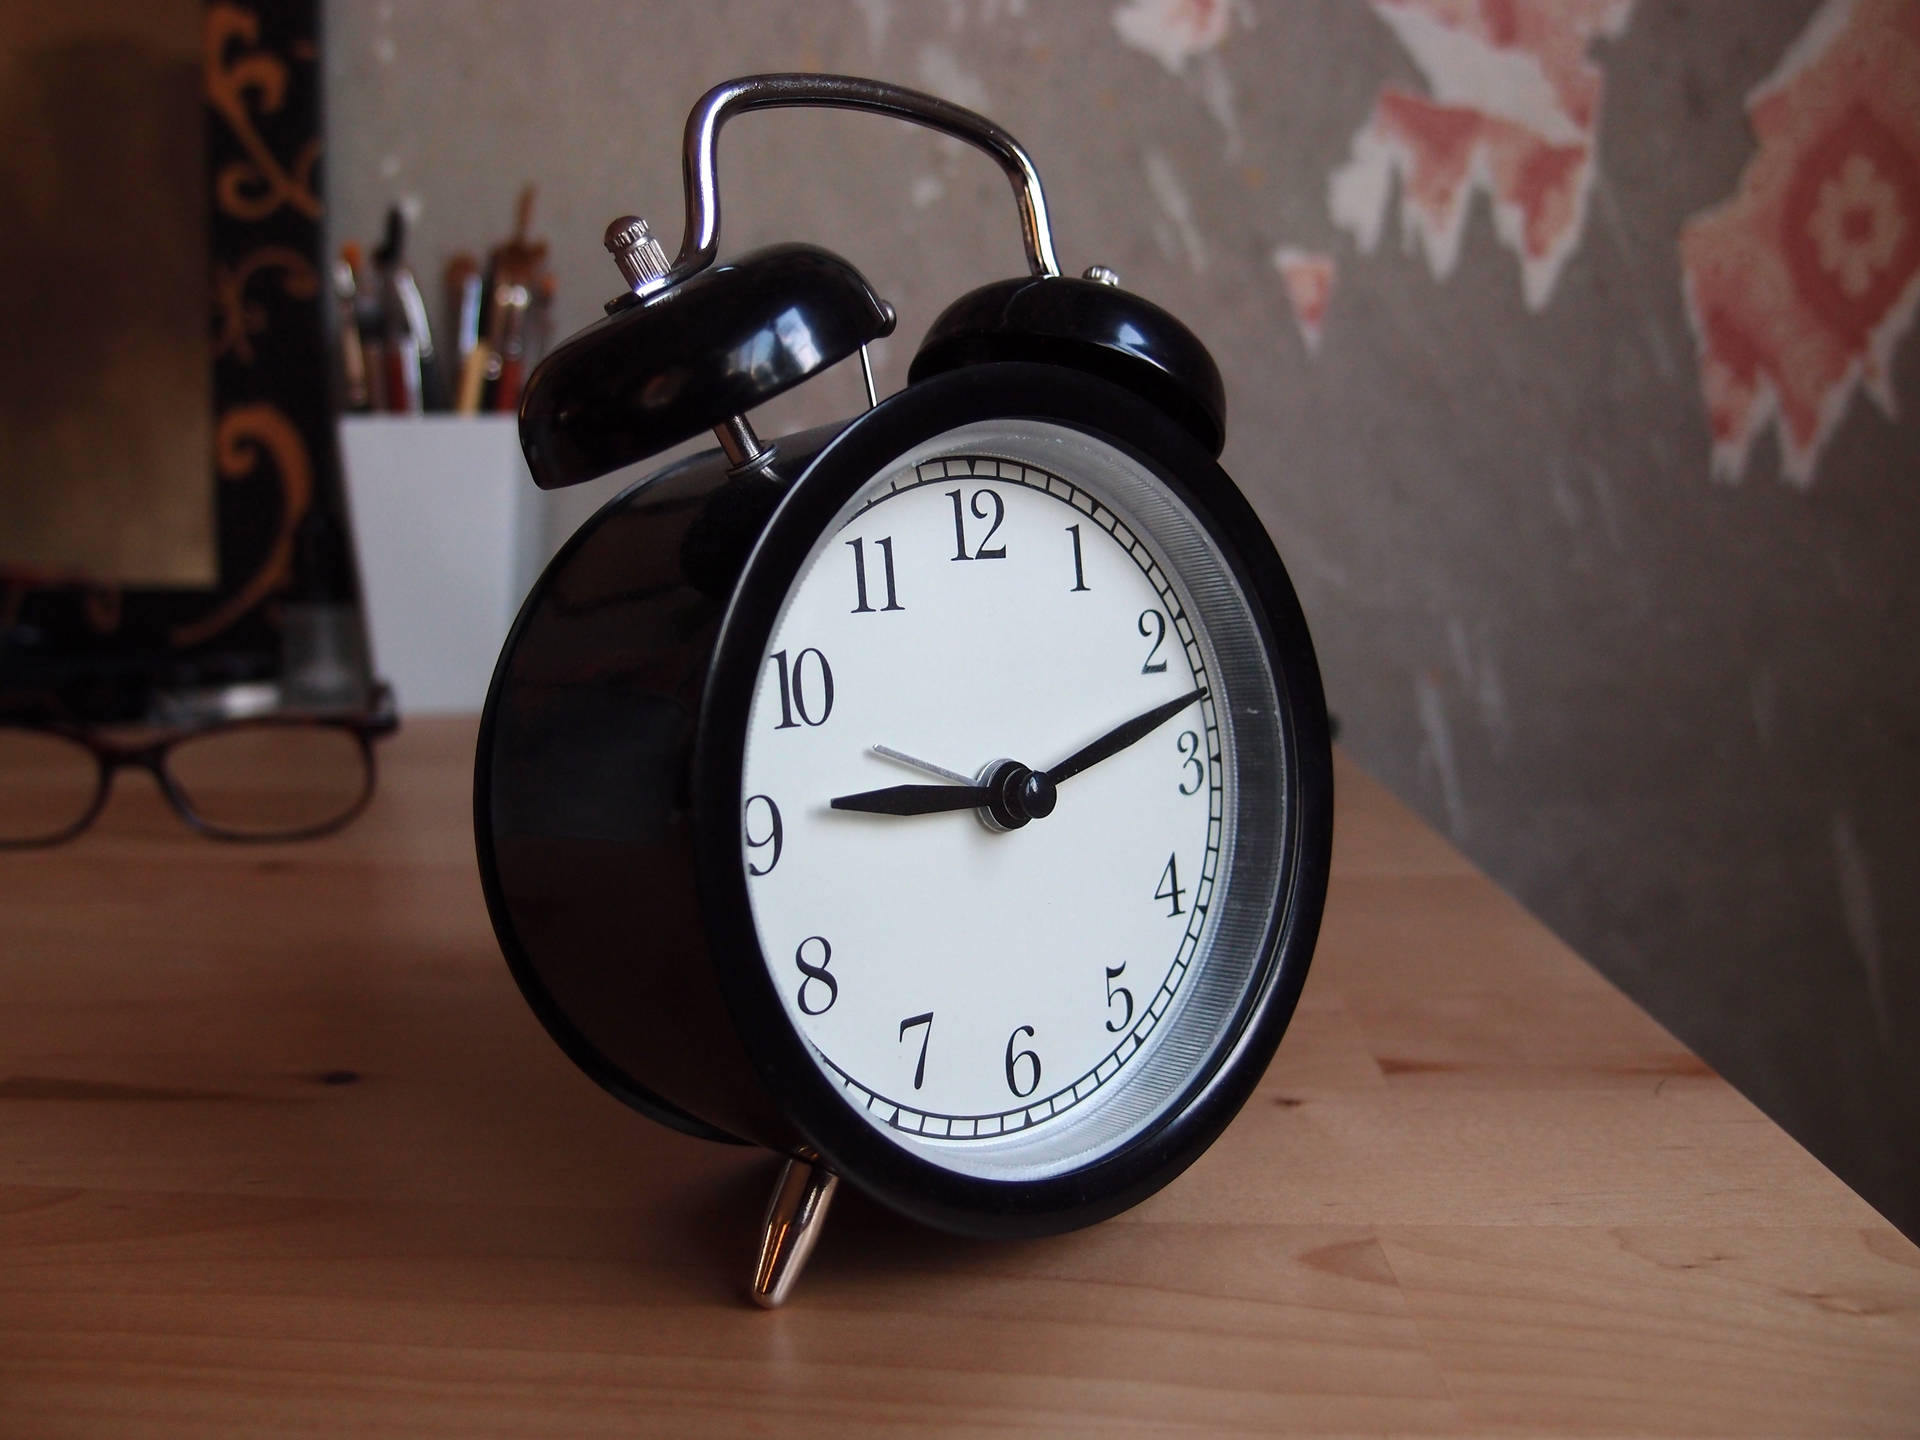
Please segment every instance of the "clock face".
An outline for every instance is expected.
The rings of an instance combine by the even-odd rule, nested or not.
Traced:
[[[899,1144],[951,1170],[1003,1179],[1056,1174],[1107,1155],[1149,1125],[1212,1065],[1255,983],[1281,882],[1285,749],[1268,646],[1217,540],[1162,476],[1135,457],[1082,430],[1032,420],[976,423],[933,438],[886,465],[840,511],[798,570],[767,641],[746,724],[740,857],[761,954],[788,1020],[845,1104]]]

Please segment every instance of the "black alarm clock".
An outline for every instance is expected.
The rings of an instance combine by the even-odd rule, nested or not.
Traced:
[[[478,736],[474,824],[486,903],[513,976],[547,1029],[584,1071],[639,1111],[691,1135],[764,1146],[790,1158],[770,1205],[751,1287],[761,1304],[780,1304],[807,1256],[839,1179],[929,1226],[980,1237],[1056,1232],[1111,1217],[1168,1184],[1216,1138],[1255,1087],[1286,1028],[1308,968],[1326,893],[1332,826],[1332,764],[1321,680],[1301,607],[1260,520],[1221,467],[1225,396],[1217,366],[1190,330],[1098,266],[1068,278],[1055,261],[1041,181],[1023,148],[989,120],[936,98],[861,78],[772,74],[717,86],[692,111],[685,136],[687,235],[673,262],[638,218],[616,220],[606,237],[628,285],[604,318],[559,346],[529,378],[519,428],[534,480],[548,488],[594,478],[712,430],[720,444],[628,487],[574,534],[529,594],[497,664]],[[785,243],[719,264],[715,140],[728,116],[778,105],[858,108],[924,124],[987,150],[1012,179],[1031,272],[963,295],[934,322],[898,391],[849,421],[770,441],[755,435],[746,412],[891,332],[896,316],[848,261],[814,246]]]

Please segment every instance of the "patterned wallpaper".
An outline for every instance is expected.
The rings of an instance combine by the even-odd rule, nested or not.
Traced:
[[[1888,417],[1898,414],[1891,363],[1920,306],[1920,7],[1903,0],[1829,0],[1744,103],[1759,147],[1726,201],[1689,219],[1680,237],[1684,285],[1699,350],[1702,393],[1714,437],[1714,472],[1731,479],[1747,471],[1755,440],[1771,425],[1778,439],[1784,475],[1801,486],[1813,483],[1829,439],[1863,391]]]
[[[425,8],[335,0],[329,11],[330,185],[339,235],[369,237],[390,198],[411,207],[423,270],[504,231],[520,180],[538,180],[566,330],[592,319],[611,282],[598,234],[611,215],[638,208],[678,235],[677,135],[688,105],[709,82],[754,70],[821,68],[878,74],[987,110],[1029,145],[1047,181],[1065,264],[1103,263],[1193,324],[1221,361],[1230,392],[1227,464],[1254,499],[1303,593],[1348,749],[1897,1222],[1920,1231],[1920,888],[1911,885],[1920,815],[1920,420],[1920,346],[1910,336],[1920,285],[1920,2],[1900,0],[870,0],[648,6],[577,0],[563,15],[483,0]],[[803,237],[848,254],[901,309],[901,332],[879,357],[882,386],[899,385],[918,334],[949,298],[1020,267],[1001,178],[952,143],[859,117],[756,117],[727,132],[725,248]],[[768,409],[763,431],[851,411],[859,381],[828,376]]]
[[[1759,148],[1724,201],[1688,218],[1679,236],[1680,277],[1698,350],[1701,396],[1714,438],[1711,467],[1720,478],[1739,479],[1762,430],[1775,429],[1789,480],[1811,485],[1827,440],[1861,389],[1890,416],[1898,413],[1889,363],[1920,306],[1920,9],[1907,0],[1827,0],[1744,101]],[[1352,137],[1349,156],[1326,177],[1327,215],[1363,258],[1373,255],[1394,218],[1406,248],[1420,250],[1436,282],[1456,271],[1475,197],[1486,196],[1498,245],[1515,255],[1525,308],[1543,311],[1568,260],[1583,242],[1595,183],[1606,70],[1592,55],[1595,38],[1617,39],[1632,21],[1635,0],[1366,0],[1419,70],[1421,86],[1385,83]],[[1227,159],[1241,148],[1230,81],[1215,54],[1255,13],[1228,0],[1128,0],[1111,17],[1118,37],[1190,81],[1223,128]],[[1317,349],[1339,273],[1336,255],[1283,242],[1271,254],[1307,346]]]

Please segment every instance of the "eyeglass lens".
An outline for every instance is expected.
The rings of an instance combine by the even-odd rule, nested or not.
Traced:
[[[0,843],[30,843],[56,839],[82,821],[94,804],[100,784],[99,765],[90,749],[66,737],[41,731],[0,727]]]
[[[227,835],[259,838],[296,834],[328,826],[350,815],[364,799],[371,779],[367,754],[354,732],[334,726],[269,724],[219,729],[181,741],[170,748],[165,762],[168,776],[184,804],[204,826]]]

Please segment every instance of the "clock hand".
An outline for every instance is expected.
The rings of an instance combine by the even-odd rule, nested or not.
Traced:
[[[1002,762],[989,777],[989,784],[899,785],[832,798],[830,807],[839,810],[900,816],[909,816],[986,807],[1002,828],[1015,828],[1053,811],[1056,785],[1139,741],[1169,719],[1209,693],[1203,686],[1131,719],[1110,730],[1047,772],[1034,772],[1012,761]],[[875,751],[920,767],[922,763],[875,745]]]
[[[924,771],[963,785],[975,784],[975,778],[920,759],[888,746],[877,744],[870,747],[873,753],[901,764]]]
[[[927,762],[890,747],[876,744],[870,748],[875,754],[956,782],[953,786],[901,785],[834,798],[830,803],[833,808],[874,814],[907,815],[934,813],[969,808],[987,803],[992,792],[986,787],[976,785],[974,778]]]
[[[1107,732],[1045,773],[1052,784],[1057,785],[1141,740],[1166,721],[1209,693],[1206,687],[1200,687],[1176,699],[1155,707]]]
[[[886,815],[909,816],[974,808],[989,804],[995,793],[990,787],[973,785],[922,785],[906,784],[835,797],[829,802],[833,809]]]
[[[981,785],[902,785],[834,798],[829,803],[836,809],[888,815],[916,815],[979,808],[994,829],[1013,830],[1053,813],[1057,795],[1051,779],[1014,760],[1004,759],[989,767]]]

